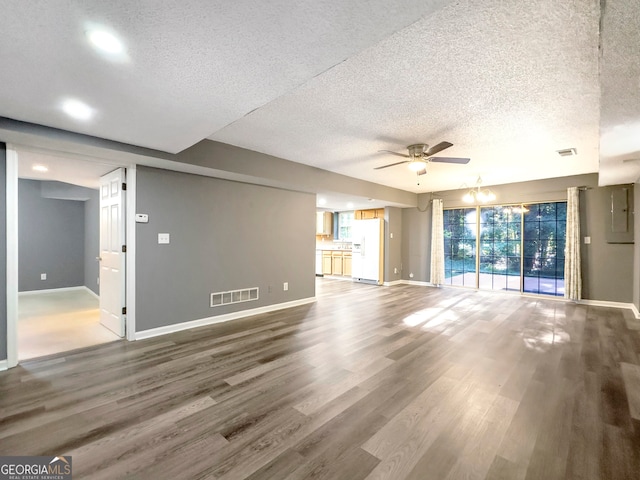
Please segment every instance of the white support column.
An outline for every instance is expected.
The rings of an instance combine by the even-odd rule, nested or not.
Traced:
[[[6,207],[7,255],[6,260],[7,272],[7,363],[9,368],[16,366],[18,363],[17,340],[18,298],[18,153],[11,145],[7,144],[6,157]]]

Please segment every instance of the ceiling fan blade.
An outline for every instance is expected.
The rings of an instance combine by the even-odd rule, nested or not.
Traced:
[[[392,151],[386,150],[379,150],[378,152],[388,153],[393,155],[400,156],[405,158],[409,158],[411,157],[407,154],[404,154]]]
[[[398,162],[394,163],[379,167],[376,167],[374,168],[375,170],[387,168],[393,166],[402,164],[407,163],[409,163],[409,161],[400,161],[402,162]]]
[[[430,156],[435,154],[443,150],[452,146],[453,144],[449,142],[444,141],[428,149],[425,153],[426,156]]]
[[[465,158],[445,157],[434,157],[429,159],[430,162],[446,163],[457,164],[467,164],[471,161],[470,160],[469,158]]]
[[[423,175],[427,173],[426,169],[423,169],[417,172],[417,174],[418,176]]]

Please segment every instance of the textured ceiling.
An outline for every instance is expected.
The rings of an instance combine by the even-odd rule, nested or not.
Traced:
[[[640,4],[637,0],[517,1],[394,0],[229,2],[200,0],[119,2],[67,1],[30,2],[7,0],[0,18],[0,116],[12,118],[175,153],[207,138],[413,192],[439,191],[473,184],[479,175],[487,185],[600,171],[600,184],[636,181],[640,171],[640,60]],[[400,159],[376,151],[383,149],[405,152],[405,146],[416,142],[434,144],[444,140],[455,144],[441,155],[472,158],[468,165],[431,164],[420,180],[403,165],[377,171],[372,169]],[[118,34],[126,44],[126,54],[116,61],[102,57],[89,46],[84,32],[92,25],[103,25]],[[59,109],[60,102],[67,96],[78,97],[96,108],[96,116],[88,124],[69,119]],[[555,150],[575,147],[579,155],[560,159]]]
[[[0,19],[0,85],[0,112],[4,116],[175,153],[182,150],[321,73],[436,8],[443,1],[398,0],[391,7],[385,0],[337,2],[323,0],[257,2],[253,0],[230,1],[190,0],[149,0],[125,2],[54,0],[43,2],[3,1]],[[126,46],[126,56],[115,61],[103,58],[90,47],[84,32],[93,26],[104,26],[122,38]],[[97,109],[96,119],[86,125],[64,117],[57,107],[65,96],[75,96]]]
[[[463,182],[472,185],[480,174],[485,183],[493,184],[598,171],[598,24],[599,14],[594,2],[518,1],[496,2],[456,2],[402,30],[211,136],[210,138],[373,181],[419,192],[459,188]],[[442,155],[472,158],[469,166],[432,164],[418,186],[416,176],[404,165],[376,171],[372,168],[399,160],[377,152],[380,148],[405,152],[405,145],[421,142],[436,144],[444,139],[455,144]],[[576,147],[579,156],[560,159],[555,150]]]
[[[600,145],[600,184],[619,184],[637,180],[640,176],[640,1],[608,0],[604,5],[602,28],[601,96]]]

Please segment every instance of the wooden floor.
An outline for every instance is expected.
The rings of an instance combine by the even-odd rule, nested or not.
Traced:
[[[30,362],[0,374],[0,455],[73,455],[74,478],[195,479],[199,478],[252,479],[522,479],[640,479],[640,425],[631,417],[621,364],[625,365],[625,378],[635,378],[640,358],[640,326],[628,310],[588,306],[501,293],[409,286],[379,287],[321,278],[314,304],[132,343],[121,341]]]

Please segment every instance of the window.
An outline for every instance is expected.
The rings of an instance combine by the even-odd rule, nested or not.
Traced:
[[[566,228],[566,202],[555,202],[524,206],[527,210],[524,214],[524,259],[523,263],[524,283],[523,291],[528,292],[560,296],[564,295],[564,267]]]
[[[495,206],[444,210],[445,283],[452,285],[469,286],[485,289],[521,291],[525,292],[560,296],[564,294],[564,255],[566,224],[566,202],[549,202],[537,204]]]
[[[352,235],[352,223],[354,218],[354,214],[353,210],[348,212],[339,212],[337,216],[337,226],[338,240],[345,241],[351,241]]]
[[[474,207],[465,209],[445,210],[443,213],[444,235],[445,265],[445,284],[468,286],[476,286],[476,239],[477,223],[476,219],[477,211]]]
[[[521,214],[520,209],[500,206],[480,207],[480,264],[478,280],[479,288],[499,290],[511,290],[520,291],[521,278],[520,274],[521,220]]]

